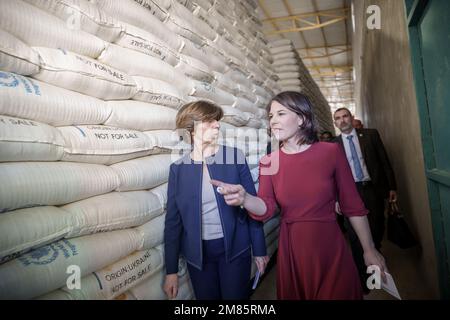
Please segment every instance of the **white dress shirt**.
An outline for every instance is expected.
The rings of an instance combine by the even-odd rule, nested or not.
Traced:
[[[354,165],[351,152],[349,141],[347,138],[349,136],[353,136],[353,142],[355,146],[358,157],[363,171],[364,176],[362,180],[360,181],[370,181],[371,179],[368,172],[366,164],[363,157],[356,130],[354,129],[353,129],[350,134],[348,134],[342,133],[342,138],[345,151],[348,162],[351,168],[352,174],[355,182],[359,182],[356,177]]]

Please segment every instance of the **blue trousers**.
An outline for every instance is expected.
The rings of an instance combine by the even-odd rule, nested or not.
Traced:
[[[225,255],[224,238],[212,240],[203,240],[203,268],[200,270],[187,263],[188,269],[195,295],[197,300],[243,300],[248,299],[249,291],[251,268],[251,250],[249,249],[236,258],[229,262],[226,261]]]

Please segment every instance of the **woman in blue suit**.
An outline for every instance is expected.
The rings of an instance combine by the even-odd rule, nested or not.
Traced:
[[[263,273],[268,260],[262,223],[252,219],[243,208],[226,205],[224,198],[210,182],[213,179],[227,182],[231,184],[241,184],[251,195],[256,195],[254,184],[243,153],[239,149],[218,145],[219,121],[223,115],[222,109],[214,104],[206,101],[198,101],[187,104],[180,109],[176,118],[177,129],[185,129],[190,135],[192,151],[170,166],[167,208],[164,233],[166,274],[164,289],[169,299],[176,298],[178,290],[178,257],[182,253],[188,263],[188,269],[195,295],[197,300],[247,299],[251,269],[251,259],[253,254],[259,271]]]

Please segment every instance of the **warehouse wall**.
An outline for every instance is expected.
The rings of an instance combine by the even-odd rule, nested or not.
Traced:
[[[381,135],[392,163],[398,184],[399,204],[406,214],[406,218],[415,233],[419,237],[421,245],[419,268],[425,279],[424,287],[429,287],[431,296],[438,297],[438,280],[430,212],[426,182],[416,98],[412,72],[407,28],[403,1],[397,0],[360,0],[353,1],[356,29],[353,40],[354,56],[356,77],[356,114],[362,118],[366,127],[379,129]],[[366,25],[367,18],[371,15],[365,12],[370,5],[378,5],[381,10],[381,30],[369,30]]]

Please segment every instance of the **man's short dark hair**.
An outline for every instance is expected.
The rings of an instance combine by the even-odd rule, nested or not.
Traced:
[[[337,112],[345,110],[352,116],[352,112],[347,108],[345,107],[340,107],[342,108],[338,108],[337,111],[336,109],[333,115],[335,115]]]

